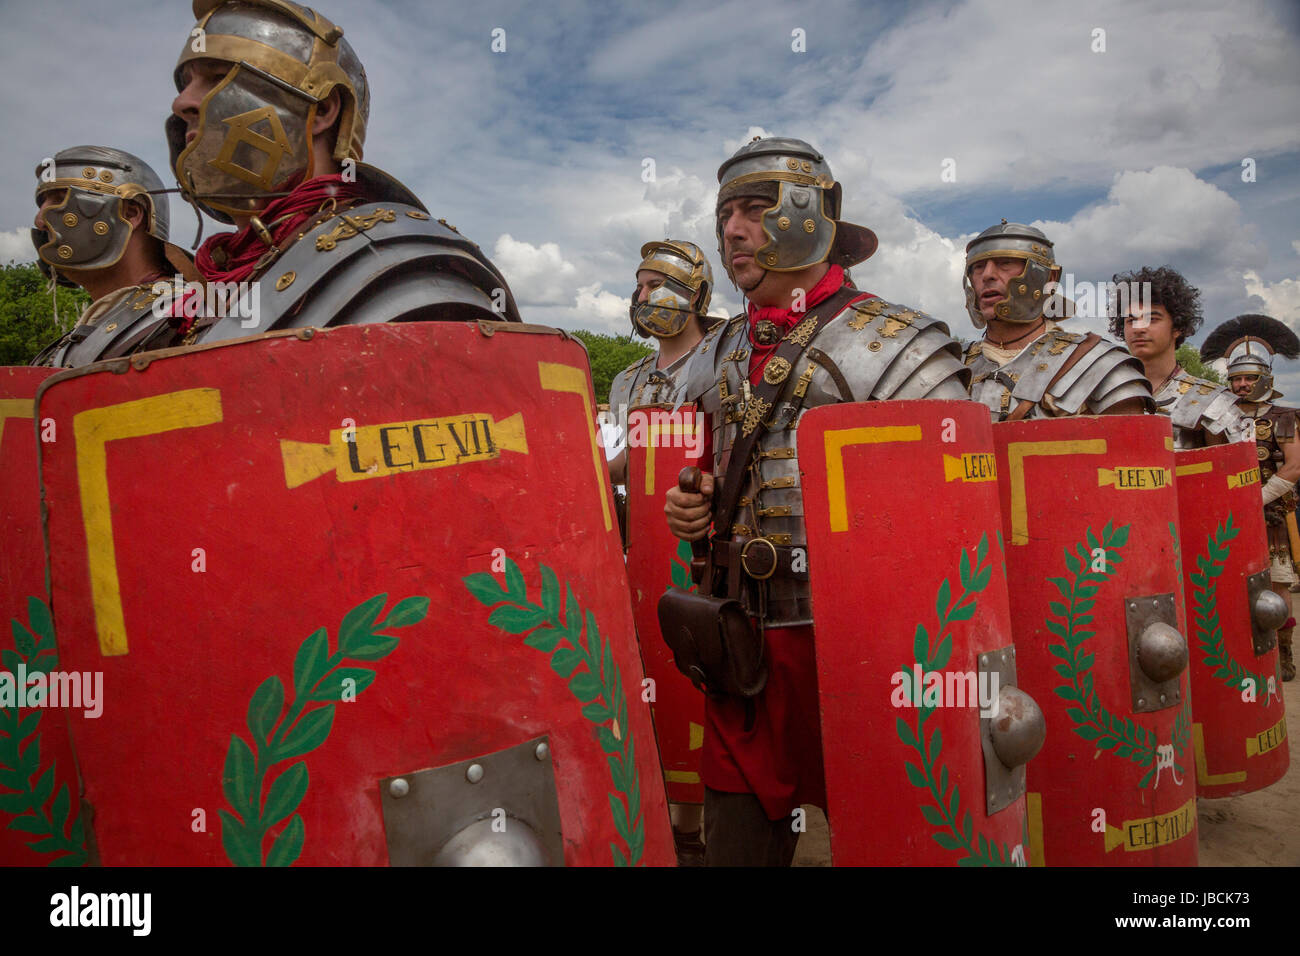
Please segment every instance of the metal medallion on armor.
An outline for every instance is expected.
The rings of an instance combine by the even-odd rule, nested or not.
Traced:
[[[970,397],[988,407],[995,421],[1018,420],[1086,414],[1101,414],[1118,403],[1137,397],[1151,404],[1151,392],[1140,362],[1123,347],[1098,336],[1072,333],[1052,327],[1003,365],[988,357],[980,340],[968,347],[965,360],[973,373]]]
[[[827,314],[815,306],[786,336],[795,341],[807,336],[806,348],[790,366],[768,366],[763,376],[795,383],[775,409],[755,404],[748,376],[751,347],[744,315],[713,328],[698,348],[685,376],[685,395],[710,416],[717,475],[724,474],[730,460],[730,450],[742,433],[749,433],[761,419],[768,424],[747,472],[739,507],[731,529],[717,529],[718,537],[765,538],[783,552],[806,545],[800,474],[793,435],[804,410],[832,403],[921,398],[965,399],[965,372],[959,358],[961,352],[942,321],[913,309],[870,296]],[[764,581],[750,579],[746,599],[752,614],[764,608],[767,625],[778,627],[813,623],[806,577],[775,576]]]
[[[1253,440],[1254,435],[1250,423],[1239,410],[1236,397],[1225,386],[1193,376],[1180,366],[1176,366],[1173,374],[1154,396],[1157,412],[1169,416],[1171,420],[1176,451],[1206,446],[1206,435],[1221,436],[1222,441],[1228,442]]]

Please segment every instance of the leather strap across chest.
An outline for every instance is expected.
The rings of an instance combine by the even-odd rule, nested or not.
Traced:
[[[731,456],[714,516],[715,534],[727,534],[732,524],[744,484],[743,477],[754,451],[766,429],[766,416],[775,407],[789,385],[791,373],[796,363],[822,329],[850,303],[866,295],[860,290],[846,285],[814,308],[785,335],[766,364],[760,384],[753,387],[740,426],[740,433],[731,451]]]

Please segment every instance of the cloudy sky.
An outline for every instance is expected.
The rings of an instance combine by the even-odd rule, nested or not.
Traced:
[[[1104,281],[1117,271],[1170,263],[1202,289],[1207,328],[1244,311],[1264,311],[1300,328],[1300,8],[1296,0],[1146,2],[1035,0],[783,3],[755,0],[709,3],[433,3],[410,0],[323,0],[322,10],[340,24],[365,64],[374,90],[365,158],[411,186],[430,209],[482,245],[509,280],[528,322],[623,332],[640,244],[664,236],[694,240],[718,263],[712,220],[718,164],[758,132],[801,137],[822,149],[845,190],[845,217],[875,229],[881,250],[853,272],[859,286],[943,317],[959,337],[973,337],[961,293],[962,249],[972,236],[1003,217],[1038,225],[1056,242],[1057,258],[1077,281]],[[171,183],[161,126],[174,96],[171,71],[193,21],[187,0],[112,0],[110,18],[104,0],[0,0],[0,129],[0,261],[31,259],[32,171],[39,159],[79,142],[120,146],[144,157]],[[190,207],[172,199],[173,236],[188,246],[196,225]],[[721,275],[713,311],[736,312],[741,299]],[[1280,366],[1282,387],[1300,403],[1300,361]],[[1097,319],[1074,325],[1102,330]]]

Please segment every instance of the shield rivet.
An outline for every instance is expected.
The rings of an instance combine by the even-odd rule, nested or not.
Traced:
[[[466,773],[466,779],[472,784],[476,784],[482,780],[484,775],[484,770],[482,765],[475,763],[468,767]]]
[[[63,216],[63,224],[67,227],[71,228],[76,226],[78,222],[77,216],[73,213],[69,212]]]
[[[542,761],[546,760],[549,756],[549,746],[544,742],[537,744],[535,752],[535,756],[537,760]]]
[[[1160,701],[1162,704],[1167,702],[1167,695],[1162,693],[1161,695],[1160,693]]]
[[[1144,707],[1146,702],[1144,698],[1139,698],[1137,702],[1139,708]]]
[[[390,794],[395,798],[400,798],[405,796],[409,793],[410,789],[408,781],[402,778],[396,778],[391,781],[389,787]]]
[[[988,654],[983,654],[980,658],[980,663],[984,665],[988,664]]]

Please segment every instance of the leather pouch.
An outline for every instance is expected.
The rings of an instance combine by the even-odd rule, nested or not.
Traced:
[[[659,600],[658,611],[661,633],[673,653],[676,666],[699,689],[709,694],[748,698],[756,696],[765,686],[767,678],[762,635],[755,629],[740,601],[728,598],[715,598],[676,588],[669,588]]]

